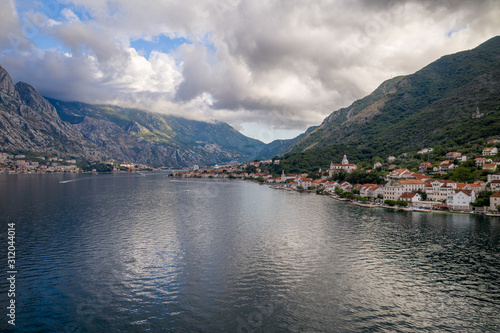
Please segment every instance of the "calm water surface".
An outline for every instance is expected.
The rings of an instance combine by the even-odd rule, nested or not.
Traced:
[[[7,307],[7,223],[17,223],[16,331],[23,332],[419,332],[500,332],[500,220],[466,215],[410,213],[357,207],[325,197],[274,190],[250,182],[206,180],[169,180],[164,174],[128,175],[0,175],[0,256],[5,259],[0,267],[2,274],[1,308]],[[1,310],[0,332],[8,330],[6,310]]]

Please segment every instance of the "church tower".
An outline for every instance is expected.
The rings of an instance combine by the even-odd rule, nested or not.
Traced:
[[[349,164],[348,160],[345,154],[343,157],[342,164],[344,165]]]

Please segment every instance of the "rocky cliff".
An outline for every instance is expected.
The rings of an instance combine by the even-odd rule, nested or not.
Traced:
[[[135,109],[130,109],[106,105],[96,105],[47,99],[40,95],[35,88],[21,81],[15,85],[6,70],[0,66],[0,151],[45,153],[94,161],[108,159],[159,166],[184,167],[195,164],[202,165],[210,165],[231,162],[242,162],[254,159],[265,146],[262,142],[246,137],[227,124],[220,122],[211,123],[196,121],[168,115],[162,115]]]

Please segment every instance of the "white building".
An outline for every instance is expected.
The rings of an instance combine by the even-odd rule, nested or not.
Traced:
[[[487,177],[487,182],[490,182],[494,180],[500,180],[500,174],[489,174]]]
[[[350,164],[345,154],[344,156],[341,164],[335,164],[331,163],[329,171],[329,175],[330,179],[332,177],[334,172],[339,172],[337,171],[343,170],[348,173],[351,173],[357,169],[357,166],[354,164]]]
[[[470,210],[471,208],[471,203],[472,203],[476,200],[475,193],[474,191],[468,190],[455,190],[449,194],[447,198],[447,204],[453,207],[454,210]]]
[[[456,187],[456,182],[449,180],[437,180],[430,183],[430,185],[425,187],[425,191],[427,194],[427,200],[431,201],[435,201],[444,202],[448,197],[454,191]]]
[[[413,203],[416,202],[422,201],[422,198],[420,194],[418,193],[409,192],[405,192],[400,196],[399,200],[401,200]]]
[[[490,209],[493,210],[497,210],[497,207],[500,207],[500,192],[496,192],[490,196]]]
[[[401,196],[406,192],[415,192],[419,190],[424,191],[425,187],[425,183],[423,181],[414,179],[408,180],[402,180],[390,182],[385,185],[383,189],[383,195],[385,200],[400,200]]]
[[[498,149],[495,147],[487,147],[483,149],[482,154],[484,156],[489,156],[498,154]]]

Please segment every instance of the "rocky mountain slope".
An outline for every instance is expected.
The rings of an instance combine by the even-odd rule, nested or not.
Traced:
[[[189,120],[183,118],[112,106],[67,102],[44,98],[29,84],[22,82],[14,85],[8,73],[0,65],[0,150],[14,152],[33,152],[75,157],[87,160],[97,160],[112,159],[155,166],[185,167],[193,164],[206,165],[230,162],[240,162],[252,160],[266,146],[262,142],[246,137],[227,124],[220,122],[211,123]]]

